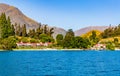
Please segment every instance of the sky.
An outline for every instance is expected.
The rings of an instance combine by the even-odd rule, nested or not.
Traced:
[[[68,29],[78,30],[78,29],[89,26],[101,26],[112,25],[116,25],[120,24],[120,0],[0,0],[0,3],[3,3],[11,5],[17,7],[19,9],[27,16],[38,22],[43,24],[47,24],[51,26],[54,26],[63,28],[67,30]]]

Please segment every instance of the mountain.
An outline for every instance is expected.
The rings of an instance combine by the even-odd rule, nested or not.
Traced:
[[[38,23],[35,21],[31,19],[26,16],[17,8],[16,7],[5,4],[0,4],[0,14],[4,12],[7,16],[10,16],[12,24],[15,24],[16,23],[21,25],[26,24],[27,26],[27,28],[37,28],[39,24],[40,23]]]
[[[75,32],[75,36],[79,36],[84,34],[88,32],[93,30],[97,30],[102,32],[110,26],[90,26],[88,27],[87,27],[80,29],[76,31]]]
[[[26,24],[27,30],[31,29],[35,29],[39,27],[39,23],[26,16],[17,8],[16,7],[5,4],[2,4],[1,2],[0,7],[0,14],[4,12],[7,16],[11,16],[10,17],[12,24],[16,24],[15,23],[22,25],[21,26],[24,24]],[[64,29],[56,27],[52,27],[54,28],[54,32],[56,33],[53,34],[54,38],[55,38],[57,34],[61,34],[65,35],[66,33],[66,31]],[[58,32],[58,30],[59,30],[59,31]]]

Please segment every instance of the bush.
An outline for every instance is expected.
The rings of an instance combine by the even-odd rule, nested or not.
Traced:
[[[51,37],[45,34],[41,34],[40,37],[40,41],[44,43],[47,42],[54,42],[54,39]]]
[[[115,50],[115,46],[112,42],[108,42],[106,46],[107,50]]]
[[[13,37],[10,37],[6,38],[2,40],[1,41],[0,49],[8,50],[12,50],[12,49],[17,47],[16,43],[16,39]]]
[[[39,42],[39,41],[35,39],[31,39],[30,41],[31,43],[35,43]]]
[[[28,38],[24,37],[20,40],[24,43],[25,43],[29,42]]]

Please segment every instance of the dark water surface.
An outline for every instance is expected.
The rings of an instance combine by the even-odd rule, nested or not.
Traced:
[[[100,52],[94,51],[59,51],[25,51],[22,51],[18,52],[0,52],[0,76],[120,76],[120,52],[118,51],[113,51],[115,52],[109,51],[104,51]]]

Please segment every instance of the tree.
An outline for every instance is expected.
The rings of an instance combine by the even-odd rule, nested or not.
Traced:
[[[14,36],[15,34],[15,29],[13,24],[12,23],[11,30],[11,35]]]
[[[39,41],[33,38],[29,41],[32,43],[36,43],[39,42]]]
[[[17,27],[16,25],[16,35],[18,36],[22,36],[22,31],[21,30],[20,23]]]
[[[63,48],[71,48],[72,46],[72,41],[74,37],[74,33],[72,29],[69,29],[68,32],[67,32],[65,37],[63,41]]]
[[[22,27],[22,36],[25,37],[27,36],[26,27],[25,23]]]
[[[75,38],[71,41],[73,41],[72,43],[72,45],[73,43],[72,48],[76,48],[85,49],[89,48],[90,44],[90,42],[88,38],[85,38],[77,36],[78,37],[73,37]]]
[[[36,34],[35,29],[31,29],[33,30],[29,30],[28,36],[32,38],[34,38]]]
[[[58,34],[56,37],[57,45],[62,45],[63,39],[63,35],[62,34]]]
[[[36,35],[39,40],[39,35],[43,33],[43,29],[41,27],[41,23],[38,28],[36,30]]]
[[[66,36],[69,36],[74,37],[74,33],[72,29],[69,29],[67,33],[66,32]]]
[[[119,39],[118,41],[118,38],[114,38],[114,43],[118,43]]]
[[[90,36],[90,40],[95,40],[97,35],[96,36],[96,32],[94,31],[92,31],[92,35]]]
[[[11,23],[10,18],[8,15],[7,23],[7,27],[8,31],[7,29],[8,33],[8,36],[12,36],[12,30],[13,32]]]
[[[92,31],[92,34],[89,38],[91,42],[92,46],[97,43],[99,42],[99,38],[97,36],[95,31]]]
[[[6,38],[10,36],[13,36],[14,35],[13,32],[14,31],[12,27],[13,27],[11,23],[11,21],[9,15],[7,19],[5,13],[2,13],[0,16],[0,38]]]
[[[112,27],[107,28],[109,29],[105,29],[103,33],[101,34],[102,38],[104,38],[113,37],[114,35],[114,28]]]
[[[51,37],[45,34],[40,34],[40,41],[44,43],[47,42],[54,42],[54,39]]]
[[[7,38],[9,33],[8,32],[9,28],[8,30],[8,24],[5,13],[2,13],[0,17],[0,24],[1,34],[1,38]]]
[[[1,41],[0,45],[1,45],[0,49],[7,50],[12,50],[12,49],[17,47],[16,43],[16,39],[13,37],[10,37],[6,38],[2,40]]]
[[[29,41],[27,37],[22,37],[21,41],[24,43],[28,43]]]
[[[50,35],[51,37],[54,32],[54,28],[50,28],[49,32],[48,33],[49,37]]]
[[[119,42],[118,38],[114,38],[114,43],[116,47],[119,47]]]
[[[115,46],[112,42],[108,42],[106,46],[107,50],[115,50]]]
[[[44,30],[43,28],[44,34],[48,34],[48,30],[47,25],[44,25]]]

